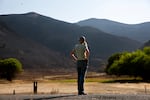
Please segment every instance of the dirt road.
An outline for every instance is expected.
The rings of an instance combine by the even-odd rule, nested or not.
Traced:
[[[93,94],[81,96],[76,95],[72,94],[59,94],[55,95],[42,94],[38,95],[0,95],[0,100],[150,100],[150,96],[148,95],[140,95],[124,94]]]

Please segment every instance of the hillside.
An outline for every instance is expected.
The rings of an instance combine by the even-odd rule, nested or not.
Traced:
[[[39,43],[27,38],[20,36],[21,35],[14,32],[5,25],[4,23],[0,22],[0,58],[4,58],[13,57],[18,58],[23,64],[23,68],[25,71],[28,70],[34,70],[34,72],[45,71],[52,72],[56,72],[56,68],[57,68],[57,72],[65,71],[67,71],[66,69],[70,68],[70,69],[74,69],[72,66],[72,68],[69,67],[74,65],[73,64],[70,59],[63,56],[58,52],[54,51]],[[67,65],[64,61],[68,62]],[[69,71],[67,72],[71,72],[71,70],[67,70]],[[58,58],[59,56],[59,60]]]
[[[90,66],[94,66],[94,67],[90,67],[97,71],[97,67],[96,66],[100,66],[100,64],[102,60],[107,60],[108,57],[113,53],[115,53],[115,52],[121,52],[121,51],[131,51],[136,49],[141,46],[141,43],[124,37],[118,37],[118,36],[111,35],[101,31],[95,28],[91,28],[91,27],[82,27],[75,24],[67,23],[63,21],[61,21],[35,13],[27,13],[27,14],[12,14],[12,15],[2,15],[0,16],[0,23],[2,27],[4,27],[6,29],[6,32],[1,29],[1,38],[5,42],[5,44],[9,44],[9,46],[8,45],[6,45],[6,48],[0,49],[3,50],[3,53],[2,52],[0,56],[6,57],[6,56],[15,56],[17,57],[21,55],[20,59],[22,59],[22,60],[25,64],[30,64],[28,66],[34,66],[35,69],[37,64],[39,66],[39,68],[45,67],[44,66],[51,66],[51,67],[55,67],[57,69],[58,65],[59,67],[65,68],[65,67],[71,67],[75,65],[71,63],[69,63],[73,61],[68,60],[70,59],[70,52],[72,49],[75,43],[77,43],[78,41],[77,39],[79,36],[84,35],[86,36],[89,44],[89,47],[91,51]],[[4,35],[4,36],[2,34],[7,34],[7,36]],[[35,66],[34,66],[35,62],[37,63]],[[7,30],[9,30],[9,32],[7,32]],[[34,63],[33,61],[36,60]],[[41,64],[38,64],[38,63],[41,63]],[[9,50],[7,48],[9,48]],[[26,59],[25,61],[24,59]],[[31,58],[32,58],[32,61]]]
[[[143,23],[139,24],[125,24],[109,20],[103,19],[96,19],[92,18],[90,19],[84,20],[77,23],[78,25],[83,26],[88,26],[96,28],[108,33],[119,36],[123,36],[139,41],[144,43],[145,42],[149,40],[150,38],[150,27],[149,29],[150,25],[150,22]]]
[[[150,47],[150,40],[146,42],[140,47],[142,48],[146,47]]]

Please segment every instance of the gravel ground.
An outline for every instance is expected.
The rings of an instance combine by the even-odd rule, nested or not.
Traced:
[[[134,95],[128,94],[92,94],[80,96],[72,94],[64,94],[50,95],[46,94],[42,95],[44,94],[34,95],[25,95],[21,94],[19,95],[0,95],[0,100],[150,100],[150,95],[136,95],[132,94]]]

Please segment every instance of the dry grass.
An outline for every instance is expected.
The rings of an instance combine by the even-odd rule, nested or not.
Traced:
[[[102,94],[106,93],[121,94],[150,94],[150,84],[142,82],[143,83],[127,83],[129,82],[123,83],[116,82],[114,83],[103,83],[106,82],[110,82],[114,80],[121,80],[125,79],[129,80],[133,80],[133,78],[127,77],[122,77],[120,78],[107,76],[103,74],[99,75],[100,74],[95,74],[91,73],[87,75],[87,76],[85,84],[85,90],[87,93],[94,94]],[[64,75],[46,76],[34,79],[38,82],[38,88],[37,90],[38,94],[75,94],[77,93],[76,74],[72,74],[68,75]],[[0,80],[0,94],[13,94],[15,90],[16,95],[17,94],[33,94],[33,80],[14,80],[13,82],[9,82],[4,80]]]
[[[86,82],[85,85],[85,90],[87,93],[94,94],[108,93],[119,94],[150,94],[150,84],[148,83],[108,83],[90,82]],[[66,82],[68,83],[62,82],[48,82],[44,81],[46,82],[38,82],[38,93],[41,94],[71,94],[69,93],[73,94],[78,92],[77,91],[76,82]],[[14,89],[15,91],[15,93],[18,94],[22,93],[31,94],[33,93],[33,83],[28,81],[29,82],[19,81],[14,81],[16,82],[8,83],[1,83],[0,86],[0,94],[13,94]]]
[[[51,89],[50,94],[59,94],[59,90],[57,89],[52,88],[52,91]]]

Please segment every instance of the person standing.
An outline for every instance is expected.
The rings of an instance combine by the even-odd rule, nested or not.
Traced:
[[[84,81],[88,65],[89,54],[90,52],[88,48],[87,41],[86,43],[86,38],[83,36],[82,35],[79,39],[79,44],[76,44],[74,48],[71,53],[71,57],[77,62],[77,66],[78,80],[77,79],[78,87],[78,95],[86,95],[86,93],[84,93]]]

